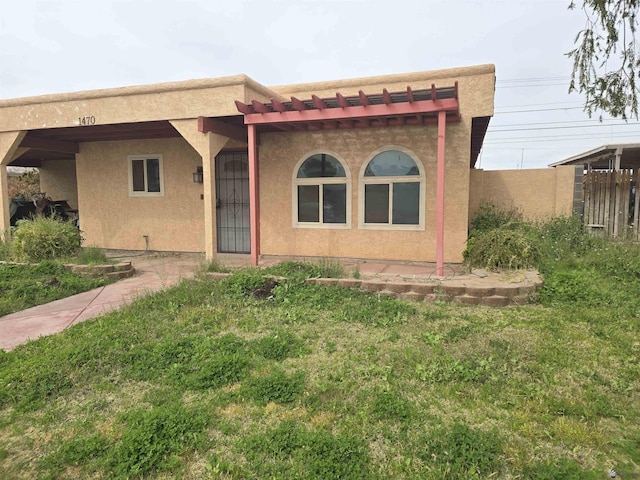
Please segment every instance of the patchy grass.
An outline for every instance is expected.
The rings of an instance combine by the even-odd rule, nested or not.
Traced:
[[[92,279],[83,277],[67,270],[60,264],[52,262],[43,262],[36,266],[9,264],[0,264],[0,316],[1,316],[82,292],[110,283],[108,279]]]
[[[640,477],[640,322],[630,303],[602,305],[579,301],[563,304],[551,292],[547,305],[499,309],[442,304],[407,304],[388,298],[340,288],[305,284],[301,276],[268,284],[264,272],[242,270],[225,281],[186,281],[171,289],[141,298],[123,309],[0,354],[0,478],[184,478],[260,479],[264,478],[537,479],[600,479],[612,467],[624,478]]]

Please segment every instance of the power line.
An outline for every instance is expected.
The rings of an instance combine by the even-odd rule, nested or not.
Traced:
[[[550,122],[532,122],[516,124],[508,124],[500,125],[490,124],[490,129],[495,128],[509,127],[518,126],[546,125],[564,124],[571,123],[579,124],[580,123],[590,123],[597,122],[605,126],[609,126],[612,124],[605,124],[604,122],[618,121],[618,119],[604,119],[601,121],[597,119],[584,119],[582,120],[573,120]],[[636,125],[635,123],[631,125]]]
[[[563,126],[556,126],[529,128],[502,129],[489,129],[487,134],[494,132],[501,132],[499,133],[508,132],[531,131],[550,130],[554,130],[584,128],[595,128],[610,127],[630,125],[638,127],[639,124],[617,123],[618,124],[596,125],[585,125]]]
[[[559,142],[564,142],[574,140],[596,139],[601,138],[605,139],[610,138],[623,138],[632,137],[637,138],[639,134],[633,133],[626,133],[616,134],[610,134],[601,136],[589,134],[580,135],[580,134],[555,136],[533,137],[520,137],[496,139],[484,142],[483,145],[497,145],[517,143],[536,143]]]
[[[501,83],[522,82],[530,82],[547,81],[570,80],[570,77],[562,76],[556,76],[554,77],[538,77],[524,78],[502,79],[497,79],[495,83]]]
[[[540,109],[525,110],[503,111],[495,111],[494,114],[509,114],[520,113],[541,112],[571,110],[583,109],[583,107],[562,107],[558,108]]]

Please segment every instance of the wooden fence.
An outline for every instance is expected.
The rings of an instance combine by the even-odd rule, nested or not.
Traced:
[[[637,194],[640,176],[640,168],[635,170],[603,171],[590,171],[585,174],[583,179],[584,221],[588,229],[595,233],[614,237],[625,236],[631,236],[637,239],[640,235],[639,221],[639,205],[640,195]]]

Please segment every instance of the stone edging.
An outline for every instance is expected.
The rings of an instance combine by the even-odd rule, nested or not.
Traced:
[[[537,301],[542,282],[539,280],[533,281],[525,285],[473,286],[400,282],[373,281],[343,278],[310,278],[305,281],[310,284],[329,285],[338,285],[346,288],[361,289],[369,292],[396,298],[407,301],[431,302],[444,301],[472,305],[480,305],[498,307],[513,305],[523,305]],[[207,273],[208,277],[214,280],[221,280],[229,277],[231,273]]]
[[[86,277],[93,278],[98,278],[105,277],[117,280],[131,277],[135,274],[135,270],[131,262],[121,262],[116,264],[94,265],[70,264],[64,264],[63,266],[68,270]],[[0,261],[0,264],[26,265],[37,266],[37,264],[14,262]]]
[[[96,278],[105,277],[117,280],[131,277],[135,274],[135,270],[131,262],[121,262],[116,264],[94,265],[65,264],[64,267],[73,272],[91,278]]]

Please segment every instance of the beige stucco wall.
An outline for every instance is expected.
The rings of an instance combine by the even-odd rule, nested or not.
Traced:
[[[83,143],[76,158],[80,226],[86,240],[85,245],[97,245],[104,248],[145,250],[145,235],[149,235],[149,249],[163,251],[204,251],[203,201],[200,197],[203,192],[203,186],[192,182],[192,174],[201,163],[201,158],[184,139],[168,139]],[[164,197],[129,197],[128,176],[128,155],[159,154],[163,155]]]
[[[262,135],[260,149],[261,254],[269,255],[327,256],[419,261],[435,261],[437,130],[436,124],[418,127],[403,127],[347,130],[310,133],[289,133]],[[313,94],[323,97],[333,96],[338,92],[346,96],[356,95],[360,89],[369,94],[380,93],[384,87],[389,91],[403,91],[409,85],[414,89],[452,86],[458,81],[461,122],[446,124],[445,237],[444,246],[446,262],[460,262],[466,243],[468,222],[470,137],[472,117],[492,116],[495,78],[495,69],[493,65],[480,66],[429,72],[272,87],[277,92],[288,97],[308,98]],[[398,145],[412,150],[423,163],[426,172],[425,231],[405,231],[358,229],[358,176],[362,164],[373,151],[389,145]],[[323,149],[337,153],[345,160],[351,170],[352,224],[349,230],[292,228],[292,176],[295,165],[306,154]]]
[[[40,191],[46,194],[50,198],[54,200],[67,200],[68,204],[74,209],[78,209],[78,197],[75,160],[71,159],[67,160],[43,161],[39,169],[40,175]]]
[[[413,261],[435,261],[437,129],[435,125],[423,127],[407,127],[360,129],[344,131],[306,132],[262,135],[260,150],[261,253],[267,255],[321,256],[333,257],[372,258]],[[374,230],[358,228],[358,179],[362,164],[376,149],[390,145],[397,145],[411,150],[422,162],[426,173],[425,231]],[[292,223],[292,176],[297,162],[308,154],[323,149],[333,152],[342,158],[350,169],[352,200],[351,207],[352,221],[350,229],[293,228]],[[445,262],[460,262],[467,235],[469,125],[462,123],[448,125],[446,141]]]
[[[234,101],[245,99],[247,89],[263,99],[280,98],[278,94],[261,85],[244,75],[237,76],[149,85],[51,95],[4,100],[0,100],[0,132],[8,131],[79,126],[79,117],[94,116],[96,125],[174,119],[196,118],[200,116],[215,116],[238,115]]]
[[[575,168],[571,166],[561,166],[556,168],[517,170],[485,171],[477,169],[471,171],[469,203],[469,213],[471,219],[482,202],[489,202],[506,209],[516,208],[521,211],[526,218],[533,219],[540,219],[571,214],[573,203]]]
[[[432,83],[438,88],[454,86],[457,80],[459,87],[459,94],[460,110],[463,117],[493,116],[494,107],[495,66],[491,64],[430,71],[330,81],[269,87],[287,98],[293,95],[300,99],[309,98],[313,94],[322,98],[335,96],[337,91],[345,96],[356,95],[361,89],[367,94],[380,94],[385,87],[389,92],[404,91],[409,85],[414,90],[431,88]]]

